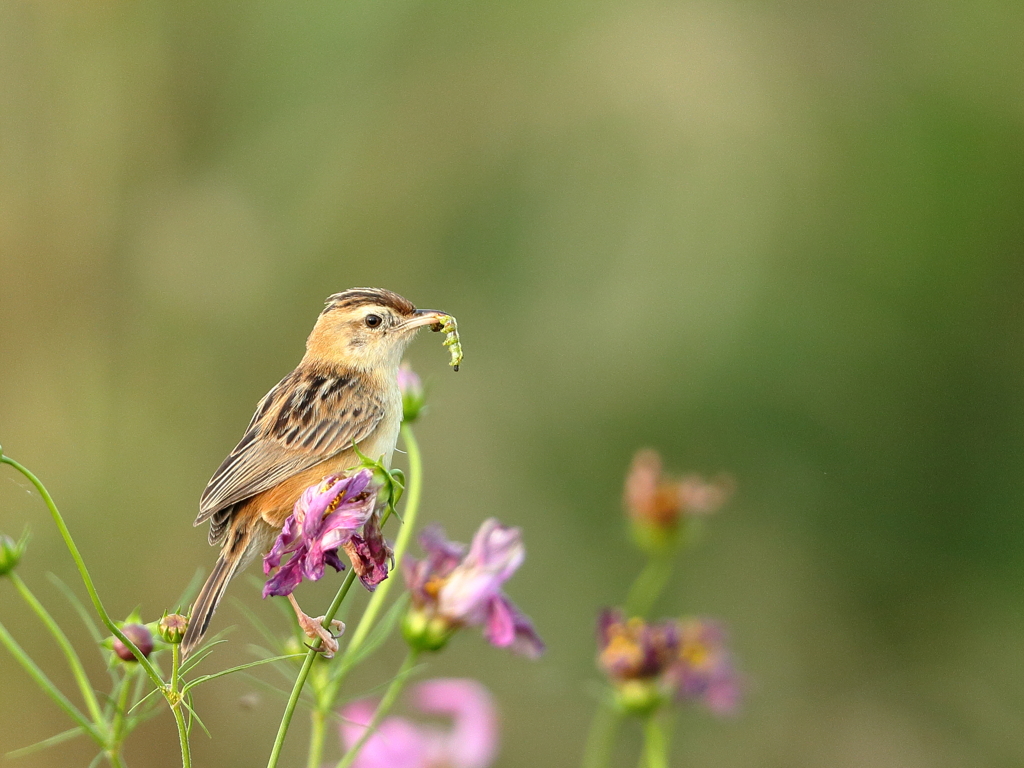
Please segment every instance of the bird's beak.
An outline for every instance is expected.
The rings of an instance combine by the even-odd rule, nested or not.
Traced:
[[[419,309],[414,311],[413,317],[405,321],[402,327],[405,329],[412,329],[424,326],[434,326],[431,330],[440,330],[440,327],[448,316],[447,313],[438,310],[426,309]]]

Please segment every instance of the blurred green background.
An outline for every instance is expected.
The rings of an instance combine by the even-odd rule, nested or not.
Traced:
[[[593,623],[598,608],[620,601],[641,563],[626,541],[620,510],[621,478],[636,447],[658,447],[675,471],[731,472],[740,490],[681,564],[659,614],[708,613],[726,620],[751,690],[742,716],[723,723],[693,709],[680,718],[675,764],[730,766],[1004,766],[1024,763],[1024,524],[1024,406],[1024,76],[1020,2],[662,2],[114,2],[0,4],[0,444],[43,478],[63,510],[112,612],[156,618],[215,555],[192,522],[205,481],[242,432],[256,401],[294,365],[325,296],[351,286],[378,285],[458,316],[467,358],[454,376],[438,336],[423,335],[408,356],[432,384],[431,409],[418,432],[426,452],[425,516],[463,540],[490,514],[523,527],[530,557],[508,588],[551,646],[540,663],[509,657],[467,632],[431,664],[430,673],[478,676],[499,695],[505,728],[500,767],[576,764],[594,704]],[[197,765],[260,766],[267,757],[283,702],[237,677],[200,688],[197,705],[215,739],[195,738]],[[35,533],[21,572],[54,610],[64,604],[43,573],[76,576],[41,503],[9,468],[0,475],[0,531]],[[67,728],[65,717],[0,653],[0,754]],[[0,618],[71,691],[58,654],[8,585],[0,584]],[[135,735],[125,753],[131,766],[177,766],[175,730],[166,712]],[[239,608],[225,603],[215,621],[238,627],[210,667],[248,659],[249,628]],[[86,765],[93,750],[82,740],[11,765]],[[353,680],[353,696],[388,677],[402,653],[393,645]],[[240,579],[231,594],[273,620],[277,613]],[[306,723],[298,722],[285,761],[303,765]],[[336,581],[303,588],[303,603],[328,602]],[[627,729],[621,765],[635,765],[636,734]]]

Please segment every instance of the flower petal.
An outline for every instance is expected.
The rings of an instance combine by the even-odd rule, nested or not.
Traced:
[[[525,558],[525,548],[522,543],[520,528],[502,526],[496,519],[490,518],[483,523],[473,539],[469,554],[463,563],[463,567],[484,570],[495,575],[502,583],[509,579]]]
[[[507,596],[500,594],[490,602],[487,621],[484,631],[485,636],[491,644],[497,647],[507,647],[515,653],[530,658],[538,658],[545,650],[545,645],[536,632],[530,619],[523,614]]]
[[[300,553],[296,553],[290,560],[280,567],[276,573],[265,583],[263,590],[263,597],[290,595],[302,580],[302,575],[300,567],[301,560]]]
[[[485,768],[493,762],[497,753],[499,737],[497,709],[493,698],[486,688],[475,680],[452,678],[425,681],[414,688],[412,694],[419,709],[426,714],[437,715],[451,715],[453,728],[442,738],[443,752],[447,756],[444,764],[456,768]]]
[[[427,768],[431,765],[438,765],[431,760],[437,752],[438,736],[429,729],[424,728],[404,718],[387,717],[365,743],[354,763],[353,768]],[[372,718],[376,705],[368,699],[350,705],[342,711],[341,738],[347,749],[354,745],[362,735]]]
[[[448,575],[462,560],[466,550],[465,545],[447,540],[442,528],[434,525],[425,527],[420,533],[418,539],[421,547],[428,555],[429,568],[432,573],[443,577]]]
[[[378,530],[377,535],[365,539],[361,536],[355,534],[347,544],[345,548],[354,569],[365,587],[370,591],[374,591],[375,587],[388,576],[388,561],[390,557],[390,552]]]
[[[497,647],[506,647],[512,644],[515,638],[515,629],[513,608],[509,601],[503,596],[495,596],[490,600],[487,619],[484,631],[485,636],[490,643]]]

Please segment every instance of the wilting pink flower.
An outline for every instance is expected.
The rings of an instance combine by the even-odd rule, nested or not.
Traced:
[[[450,727],[416,722],[402,717],[386,717],[365,743],[354,763],[354,768],[488,768],[496,757],[498,744],[498,726],[496,709],[493,699],[485,687],[474,680],[452,678],[425,681],[410,689],[411,704],[426,716],[451,717]],[[350,704],[342,711],[341,736],[345,749],[350,748],[362,735],[373,714],[376,704],[368,699]]]
[[[602,612],[598,622],[599,664],[616,688],[620,704],[629,711],[644,713],[670,700],[699,702],[716,714],[729,714],[737,709],[742,693],[740,680],[727,647],[725,632],[717,622],[699,618],[647,622],[639,618],[626,619],[621,612],[608,610]]]
[[[345,567],[338,555],[339,547],[346,551],[358,576],[370,591],[387,576],[387,565],[391,552],[383,538],[375,511],[376,489],[371,483],[374,474],[365,468],[347,478],[327,477],[321,484],[308,488],[299,499],[271,550],[264,558],[264,573],[268,575],[273,568],[279,569],[264,585],[263,596],[290,594],[303,579],[318,580],[323,576],[325,563],[340,571]],[[280,562],[285,555],[292,555],[285,563]]]
[[[403,362],[398,370],[397,379],[398,385],[402,395],[403,407],[403,421],[410,422],[415,420],[425,405],[424,391],[420,378],[412,369],[407,362]]]
[[[515,652],[531,657],[538,657],[545,648],[530,622],[502,591],[502,586],[524,561],[525,553],[519,529],[503,526],[493,518],[485,521],[475,535],[467,555],[464,545],[449,542],[438,527],[429,527],[420,533],[420,544],[427,554],[423,560],[408,558],[403,564],[403,572],[413,599],[412,615],[425,630],[440,627],[440,633],[466,625],[483,626],[485,636],[492,645],[511,648]],[[444,637],[435,646],[443,645]]]
[[[644,547],[666,544],[685,517],[707,515],[721,507],[733,492],[733,480],[722,475],[708,482],[695,474],[677,480],[666,477],[663,473],[661,459],[655,451],[647,449],[636,454],[626,478],[624,493],[624,506]]]

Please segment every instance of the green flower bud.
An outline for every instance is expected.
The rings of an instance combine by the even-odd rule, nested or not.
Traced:
[[[669,700],[661,686],[655,679],[634,679],[621,682],[615,687],[615,701],[620,711],[626,714],[641,716],[647,716]]]
[[[403,411],[403,420],[410,423],[415,420],[423,409],[425,404],[425,396],[421,380],[407,363],[403,363],[398,372],[398,384],[402,395]]]
[[[644,519],[632,519],[630,523],[631,534],[634,542],[639,549],[651,555],[660,555],[675,550],[679,545],[681,538],[680,524],[676,522],[668,524],[653,523]]]
[[[402,627],[403,636],[411,648],[421,651],[437,651],[443,648],[455,632],[457,628],[440,616],[430,616],[420,611],[413,609],[408,612],[403,620]]]
[[[27,530],[17,542],[5,535],[0,534],[0,577],[4,576],[12,572],[20,561],[26,549],[29,535]]]
[[[172,644],[179,644],[182,640],[188,625],[188,620],[184,615],[176,614],[165,614],[158,624],[157,629],[162,639],[166,642]]]

